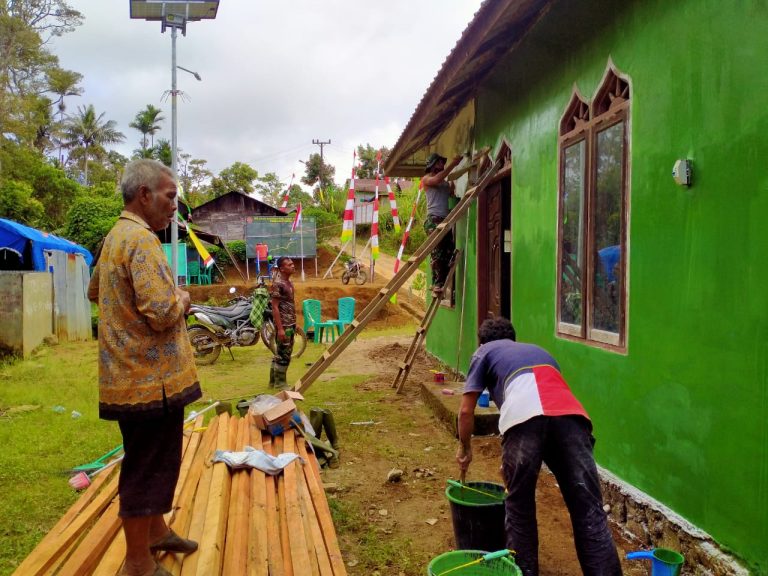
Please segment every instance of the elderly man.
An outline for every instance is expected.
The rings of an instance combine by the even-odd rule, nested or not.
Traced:
[[[585,576],[621,576],[621,567],[604,510],[598,474],[592,451],[594,443],[591,423],[586,411],[567,385],[554,358],[539,346],[517,342],[514,328],[507,318],[496,317],[484,321],[478,332],[480,346],[471,359],[458,419],[459,445],[456,457],[463,478],[472,460],[471,438],[474,425],[474,411],[480,394],[487,388],[499,409],[499,428],[502,435],[502,471],[507,491],[505,527],[507,547],[516,551],[516,560],[524,576],[539,576],[535,491],[542,462],[546,463],[556,478],[570,514],[578,558]]]
[[[88,290],[89,299],[98,304],[100,312],[99,341],[99,415],[104,420],[117,420],[122,434],[125,454],[119,478],[120,510],[127,548],[121,576],[162,576],[170,574],[154,561],[153,553],[159,551],[190,553],[197,549],[197,543],[177,536],[165,523],[163,515],[171,510],[173,496],[180,469],[185,406],[201,397],[193,355],[186,333],[185,316],[190,304],[189,294],[176,287],[156,232],[166,228],[174,216],[177,188],[172,171],[157,161],[142,159],[127,164],[121,183],[124,210],[105,240]]]

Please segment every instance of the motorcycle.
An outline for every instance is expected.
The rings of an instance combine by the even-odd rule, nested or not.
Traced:
[[[350,279],[354,279],[357,285],[363,285],[367,279],[367,275],[361,263],[356,258],[350,258],[345,264],[346,269],[343,273],[341,279],[343,284],[345,285],[349,284]]]
[[[254,306],[254,296],[249,297],[239,296],[231,300],[227,307],[217,307],[194,304],[190,307],[189,313],[198,322],[188,326],[188,336],[193,347],[196,363],[200,365],[213,364],[218,358],[223,347],[227,348],[233,359],[232,346],[253,346],[261,339],[274,354],[276,349],[274,320],[268,301],[261,303],[264,306],[260,326],[255,326],[251,318],[251,313]],[[295,328],[294,345],[292,357],[297,358],[303,353],[306,347],[306,335],[298,324]]]

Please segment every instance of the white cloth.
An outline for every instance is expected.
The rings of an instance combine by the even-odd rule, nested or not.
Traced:
[[[304,461],[297,453],[283,453],[277,456],[273,456],[261,450],[258,450],[250,446],[245,446],[244,451],[240,452],[217,450],[214,455],[213,462],[223,462],[233,469],[247,468],[248,467],[258,469],[270,475],[278,475],[289,464],[297,459],[304,465]]]

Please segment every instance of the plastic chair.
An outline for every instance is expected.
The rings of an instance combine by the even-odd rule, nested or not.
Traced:
[[[333,320],[328,320],[335,325],[339,336],[343,334],[345,327],[353,322],[354,318],[356,300],[352,297],[344,297],[338,299],[338,318]]]
[[[330,327],[331,336],[335,342],[335,325],[333,321],[324,323],[321,319],[321,304],[320,300],[308,299],[302,302],[302,310],[304,318],[304,330],[305,334],[311,331],[314,333],[314,343],[320,343],[323,330]],[[325,332],[326,340],[329,334]]]
[[[200,267],[199,261],[192,260],[187,263],[187,271],[188,283],[201,284]]]
[[[199,268],[199,279],[201,284],[206,284],[210,285],[212,281],[212,270],[213,266],[206,267],[201,265]]]

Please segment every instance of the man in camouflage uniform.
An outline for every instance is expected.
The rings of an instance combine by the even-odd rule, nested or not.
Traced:
[[[269,386],[281,390],[288,388],[286,377],[293,349],[296,318],[294,295],[294,287],[290,279],[295,269],[293,261],[287,257],[277,258],[276,266],[280,272],[273,283],[270,291],[272,311],[276,332],[276,349],[271,366]]]
[[[446,165],[447,159],[433,152],[428,158],[425,165],[425,175],[422,180],[427,202],[427,215],[424,225],[424,230],[429,236],[436,228],[450,213],[449,198],[454,195],[453,183],[445,181],[446,177],[461,161],[461,156],[457,156]],[[449,231],[430,254],[433,292],[436,296],[442,296],[444,285],[455,249],[453,232]]]

